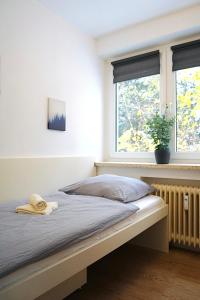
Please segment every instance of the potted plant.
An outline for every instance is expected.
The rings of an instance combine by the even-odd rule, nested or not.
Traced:
[[[162,116],[158,112],[151,118],[149,118],[146,124],[147,126],[147,132],[151,137],[155,146],[155,157],[157,164],[168,164],[170,159],[170,154],[169,145],[171,137],[171,134],[172,128],[174,124],[174,118],[169,118],[167,115],[167,106],[165,112]]]

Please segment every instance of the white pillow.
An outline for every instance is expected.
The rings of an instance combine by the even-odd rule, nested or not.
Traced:
[[[121,201],[125,203],[137,200],[153,192],[155,189],[148,184],[141,180],[134,178],[127,177],[114,175],[105,174],[97,176],[90,177],[77,183],[67,186],[59,190],[69,194],[82,195],[86,195],[102,197]]]

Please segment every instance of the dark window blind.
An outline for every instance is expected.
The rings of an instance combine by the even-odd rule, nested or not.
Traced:
[[[113,83],[115,83],[134,79],[148,76],[158,74],[160,73],[160,55],[158,50],[156,51],[155,51],[136,56],[112,62],[113,68]]]
[[[182,44],[181,44],[171,47],[173,54],[172,58],[173,64],[172,70],[175,71],[188,68],[200,66],[200,40],[197,40],[190,42]]]

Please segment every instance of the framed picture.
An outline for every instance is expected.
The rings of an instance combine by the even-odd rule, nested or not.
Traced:
[[[48,129],[61,131],[65,131],[66,129],[66,109],[65,102],[63,101],[51,98],[48,98]]]

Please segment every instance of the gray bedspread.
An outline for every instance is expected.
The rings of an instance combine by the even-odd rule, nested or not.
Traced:
[[[74,243],[82,240],[113,225],[134,213],[139,209],[134,203],[125,204],[112,200],[99,197],[72,195],[67,195],[62,192],[58,192],[44,198],[48,201],[58,201],[58,209],[54,211],[51,215],[28,215],[15,213],[16,206],[24,204],[27,201],[14,201],[0,204],[0,277],[4,276],[28,263],[34,262],[68,246]]]

